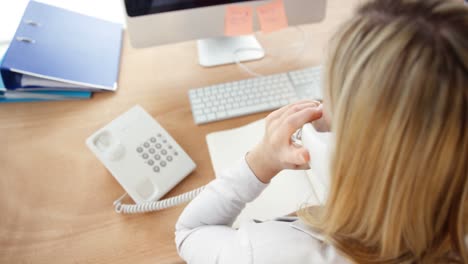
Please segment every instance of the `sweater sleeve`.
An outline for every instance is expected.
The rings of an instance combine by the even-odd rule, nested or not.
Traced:
[[[268,185],[259,181],[250,168],[244,158],[238,162],[235,166],[220,173],[216,179],[209,183],[206,187],[183,211],[176,224],[175,239],[178,252],[181,257],[189,263],[202,263],[206,264],[215,263],[227,263],[231,256],[237,256],[238,260],[240,255],[245,254],[245,245],[239,244],[238,231],[230,227],[246,204],[257,198]]]

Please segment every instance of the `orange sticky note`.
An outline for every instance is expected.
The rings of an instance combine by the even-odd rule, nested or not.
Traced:
[[[253,11],[252,7],[248,6],[233,5],[233,6],[226,6],[225,25],[225,36],[235,36],[253,34]]]
[[[268,33],[279,30],[288,26],[287,18],[285,10],[283,0],[275,0],[271,2],[257,7],[256,9],[260,24],[262,32]]]

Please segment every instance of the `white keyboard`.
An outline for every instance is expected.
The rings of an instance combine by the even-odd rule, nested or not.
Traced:
[[[194,120],[196,124],[202,124],[236,117],[260,112],[273,110],[301,99],[322,99],[321,82],[321,67],[319,66],[290,72],[253,78],[237,81],[218,84],[190,90],[189,95]]]

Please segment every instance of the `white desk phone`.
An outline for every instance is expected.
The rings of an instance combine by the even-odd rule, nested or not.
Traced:
[[[105,166],[133,200],[137,204],[122,204],[121,200],[127,195],[125,194],[114,202],[116,212],[129,214],[151,212],[178,205],[187,202],[192,199],[202,191],[204,186],[181,195],[158,201],[163,196],[196,168],[195,163],[159,123],[152,118],[143,108],[137,105],[97,131],[85,141],[89,148]],[[314,136],[315,130],[311,124],[305,124],[301,133],[296,133],[297,137],[308,150],[313,157],[321,157],[324,153],[316,153],[320,148],[311,147],[325,144]],[[320,172],[328,166],[315,166],[323,161],[315,159],[310,164],[311,168],[317,167]]]

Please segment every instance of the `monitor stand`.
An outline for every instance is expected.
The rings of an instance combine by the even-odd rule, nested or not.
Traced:
[[[198,40],[197,43],[199,62],[203,67],[209,67],[227,64],[236,63],[236,57],[238,61],[248,61],[260,59],[264,57],[265,53],[263,49],[257,40],[254,35],[248,35],[246,36],[227,37],[225,36]]]

